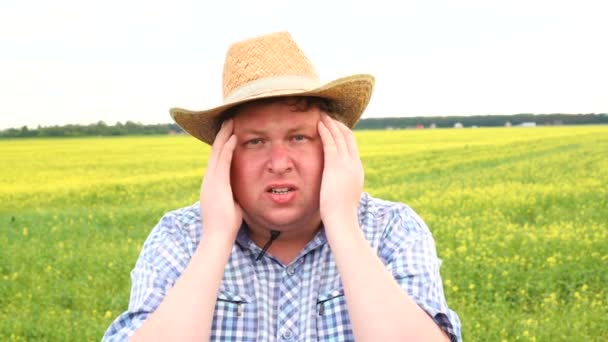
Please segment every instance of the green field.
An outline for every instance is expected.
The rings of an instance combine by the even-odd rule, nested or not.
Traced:
[[[406,202],[422,216],[435,236],[448,303],[461,317],[465,341],[608,341],[608,126],[573,127],[453,129],[356,132],[366,172],[365,190],[376,196]],[[0,140],[0,340],[98,341],[109,324],[127,306],[130,287],[129,274],[146,236],[164,212],[196,201],[210,148],[186,136],[160,137]]]

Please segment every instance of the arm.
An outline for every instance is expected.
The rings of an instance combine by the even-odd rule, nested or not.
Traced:
[[[319,132],[323,140],[325,159],[320,202],[321,219],[324,223],[327,237],[343,283],[349,315],[356,340],[361,341],[401,341],[405,340],[420,341],[448,341],[448,337],[424,310],[417,305],[398,284],[366,240],[358,224],[357,209],[363,186],[363,168],[360,161],[353,134],[347,127],[325,116],[319,124]]]
[[[229,173],[232,156],[236,142],[236,137],[232,135],[232,120],[224,123],[214,142],[201,190],[201,212],[205,226],[201,241],[189,263],[173,287],[169,290],[161,303],[130,339],[133,341],[178,340],[209,340],[218,289],[221,283],[224,269],[230,255],[242,217],[241,208],[234,202],[230,185]]]

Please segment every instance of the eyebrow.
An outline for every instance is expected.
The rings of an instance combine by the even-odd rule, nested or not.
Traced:
[[[288,129],[287,134],[291,134],[305,130],[312,129],[316,129],[315,125],[309,124],[300,124],[295,127]],[[268,134],[267,133],[267,131],[256,129],[258,128],[247,128],[240,132],[240,134],[264,135]]]

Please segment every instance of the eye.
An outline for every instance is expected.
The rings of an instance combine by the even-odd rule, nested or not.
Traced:
[[[298,142],[304,141],[308,139],[307,138],[306,136],[301,134],[297,134],[297,135],[292,136],[292,140]]]
[[[249,140],[248,140],[244,142],[244,145],[247,147],[251,147],[260,145],[265,141],[261,138],[254,138]]]

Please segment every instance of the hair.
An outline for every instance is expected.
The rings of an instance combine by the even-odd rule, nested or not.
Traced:
[[[342,117],[341,115],[337,115],[337,109],[335,103],[329,99],[312,96],[285,96],[281,97],[273,97],[257,99],[244,103],[240,104],[225,111],[218,117],[218,127],[226,120],[234,117],[245,107],[263,104],[283,103],[290,106],[292,112],[304,112],[309,110],[312,108],[316,108],[332,117],[341,121]]]

